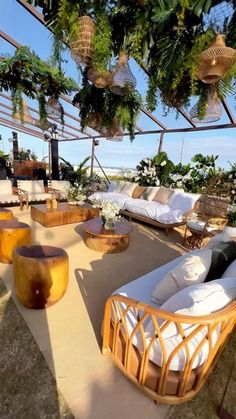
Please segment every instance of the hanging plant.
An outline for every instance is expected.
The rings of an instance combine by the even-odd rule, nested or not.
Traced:
[[[83,130],[87,126],[91,126],[99,131],[103,129],[112,130],[117,121],[123,130],[127,129],[129,133],[131,142],[134,138],[136,120],[139,114],[142,103],[141,97],[136,90],[127,95],[119,96],[114,94],[107,89],[99,89],[92,85],[87,81],[86,72],[84,72],[83,82],[83,86],[79,93],[76,94],[73,100],[73,105],[79,105],[80,111],[81,126]]]
[[[61,94],[67,94],[78,89],[76,82],[72,79],[65,76],[59,69],[51,67],[46,63],[41,60],[38,56],[27,47],[20,47],[11,58],[7,57],[0,61],[0,91],[10,91],[12,96],[13,108],[13,116],[17,111],[20,113],[23,123],[23,106],[22,97],[25,95],[33,99],[38,100],[39,106],[39,112],[40,120],[42,123],[46,121],[46,97],[58,99]],[[61,121],[63,125],[63,111],[61,114]]]

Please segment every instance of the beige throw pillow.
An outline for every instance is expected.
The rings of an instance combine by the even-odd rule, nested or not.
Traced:
[[[123,194],[127,195],[131,197],[133,193],[133,192],[138,185],[136,183],[126,182],[125,182],[124,186],[122,188],[120,193]]]
[[[164,205],[168,204],[169,199],[172,195],[175,192],[172,190],[161,186],[158,190],[156,194],[155,195],[152,200],[160,203]]]
[[[143,186],[139,186],[138,184],[134,190],[132,196],[132,198],[137,199],[139,199],[144,192],[147,188],[148,187]]]
[[[204,282],[210,268],[212,257],[212,249],[207,249],[205,250],[199,251],[199,253],[186,256],[177,266],[167,273],[157,285],[154,290],[152,294],[151,298],[155,303],[162,304],[169,298],[185,287],[195,284]]]
[[[147,187],[145,191],[143,193],[140,198],[143,199],[150,201],[153,200],[153,199],[157,192],[159,188],[160,187]]]

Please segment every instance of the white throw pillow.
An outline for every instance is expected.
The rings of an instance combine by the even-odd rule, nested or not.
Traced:
[[[160,308],[160,310],[177,313],[178,314],[192,316],[199,316],[208,315],[222,309],[236,298],[236,277],[232,278],[223,278],[206,283],[198,284],[185,288],[167,300]],[[164,356],[168,357],[183,340],[177,327],[174,322],[171,322],[162,333],[163,342],[165,347],[165,354],[163,354],[162,347],[158,338],[150,351],[149,359],[158,365],[162,367]],[[186,350],[183,348],[177,351],[170,364],[170,370],[183,370],[188,360],[186,354]],[[191,339],[188,344],[189,355],[192,356],[201,343],[208,334],[207,325]],[[209,341],[207,338],[204,344],[199,351],[193,362],[192,368],[195,368],[203,364],[207,358],[209,353]],[[154,329],[151,319],[145,329],[146,333],[147,345],[153,339]],[[186,337],[199,326],[189,323],[182,323],[182,327]],[[212,334],[212,342],[213,348],[216,343],[220,332],[219,326]],[[142,351],[141,340],[137,341],[137,347]],[[163,324],[164,320],[158,320],[159,325]]]
[[[225,277],[219,279],[204,283],[193,285],[182,290],[171,297],[160,307],[161,310],[178,313],[179,314],[194,316],[198,316],[210,314],[223,308],[231,302],[236,296],[236,277]]]
[[[122,188],[120,193],[124,194],[131,197],[134,191],[134,190],[138,185],[137,183],[125,182],[124,186]]]
[[[147,187],[147,188],[141,196],[140,199],[149,200],[147,201],[152,201],[160,187]]]
[[[234,260],[227,268],[224,272],[222,276],[220,277],[223,278],[235,277],[236,280],[236,260]]]
[[[212,250],[207,249],[198,252],[193,255],[187,255],[177,266],[167,273],[157,285],[152,293],[151,300],[158,304],[162,304],[169,298],[175,294],[183,288],[187,287],[195,283],[199,283],[204,282],[209,270],[211,264],[212,254]]]

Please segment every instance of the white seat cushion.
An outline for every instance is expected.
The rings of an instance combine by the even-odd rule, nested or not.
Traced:
[[[164,213],[168,212],[169,208],[168,205],[164,205],[157,202],[144,200],[142,199],[131,199],[125,202],[125,208],[126,210],[136,214],[150,218],[154,220],[157,220],[160,215]]]
[[[12,188],[12,184],[10,180],[0,180],[0,197],[2,200],[1,196],[4,195],[11,195],[13,193]]]
[[[32,201],[42,201],[47,199],[48,198],[50,199],[51,198],[51,194],[47,193],[29,193],[28,196],[29,200]]]
[[[210,249],[199,251],[199,254],[189,255],[187,254],[183,260],[173,269],[168,272],[156,286],[152,293],[152,300],[158,304],[162,304],[169,298],[175,294],[183,288],[187,287],[195,283],[200,283],[204,281],[207,275],[210,268],[212,257],[212,250]]]
[[[156,218],[157,221],[164,224],[169,224],[178,223],[182,221],[183,221],[183,212],[180,210],[170,210],[165,213],[158,215]]]
[[[0,194],[0,202],[2,203],[19,202],[19,198],[18,195],[8,194]]]
[[[205,221],[197,220],[191,220],[187,221],[187,228],[188,226],[191,230],[192,229],[196,230],[200,232],[203,231],[206,223]],[[207,229],[208,232],[213,231],[217,229],[214,227],[208,226]]]
[[[125,209],[125,202],[131,199],[129,196],[120,193],[112,192],[104,192],[98,191],[89,196],[89,200],[93,201],[94,200],[110,201],[117,204],[118,205],[120,209]]]

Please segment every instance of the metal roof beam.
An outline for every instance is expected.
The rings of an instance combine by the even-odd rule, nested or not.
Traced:
[[[222,99],[221,102],[229,119],[231,123],[235,123],[236,121],[228,104],[226,100],[224,99]]]
[[[171,133],[193,132],[201,131],[214,130],[223,129],[236,128],[236,123],[232,124],[223,124],[212,126],[197,127],[187,128],[181,128],[162,130],[153,130],[145,131],[145,135],[150,135],[164,133],[166,134]],[[100,135],[96,135],[96,136],[91,137],[95,139],[100,138],[104,138],[104,136]],[[135,136],[142,135],[144,134],[137,131],[138,132],[135,132]],[[74,139],[64,140],[67,141],[75,141],[76,139],[77,138],[72,138]],[[88,137],[81,137],[80,140],[84,140]],[[123,133],[123,136],[127,136],[130,134],[126,133]]]

